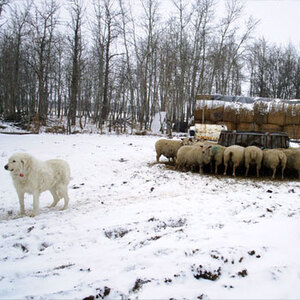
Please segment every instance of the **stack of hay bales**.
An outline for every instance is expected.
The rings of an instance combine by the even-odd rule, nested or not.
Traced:
[[[293,104],[289,104],[286,110],[284,129],[283,130],[283,131],[288,133],[289,137],[292,137],[296,139],[300,139],[300,105]]]
[[[197,96],[197,103],[194,116],[195,118],[195,123],[218,124],[218,125],[223,124],[227,126],[228,130],[250,131],[269,132],[284,132],[288,133],[289,137],[293,139],[300,139],[300,106],[299,102],[295,103],[291,102],[273,101],[270,99],[259,99],[251,105],[235,104],[213,99],[210,95],[206,96]]]

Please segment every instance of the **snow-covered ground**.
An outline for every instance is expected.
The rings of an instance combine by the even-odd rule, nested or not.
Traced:
[[[90,296],[111,299],[183,299],[300,299],[300,183],[296,179],[272,181],[268,178],[256,179],[237,178],[178,172],[162,164],[155,164],[155,153],[154,144],[158,137],[148,136],[87,135],[63,135],[42,134],[38,135],[0,135],[0,298],[78,299]],[[52,201],[50,192],[43,193],[40,200],[40,214],[34,218],[18,216],[19,205],[10,175],[3,167],[13,152],[27,152],[42,160],[60,158],[67,160],[71,166],[72,178],[69,188],[70,204],[68,210],[60,211],[61,203],[55,208],[46,208]],[[26,195],[25,205],[28,215],[32,209],[32,196]]]

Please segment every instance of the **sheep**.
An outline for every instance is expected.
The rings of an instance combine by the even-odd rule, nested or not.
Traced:
[[[283,151],[276,149],[264,149],[263,152],[263,165],[267,168],[271,168],[273,171],[272,179],[274,179],[276,174],[276,169],[281,166],[282,170],[282,174],[281,176],[283,180],[284,176],[284,171],[286,167],[287,160],[287,156],[285,155]]]
[[[219,165],[221,165],[223,161],[224,153],[226,147],[216,144],[214,145],[212,145],[211,149],[210,147],[211,161],[211,172],[212,170],[212,161],[216,162],[215,163],[215,174],[218,174],[218,169]]]
[[[256,174],[258,178],[261,167],[263,156],[263,151],[259,148],[255,146],[249,146],[245,148],[245,165],[246,169],[245,176],[247,177],[249,169],[250,164],[256,164]]]
[[[208,164],[210,161],[210,150],[211,146],[207,146],[184,146],[178,150],[176,164],[176,169],[178,169],[187,168],[193,170],[195,166],[199,166],[199,172],[202,176],[203,172],[203,166],[204,164]]]
[[[286,155],[287,159],[286,167],[287,169],[296,170],[298,173],[298,177],[300,180],[300,148],[289,148],[287,149],[279,149]]]
[[[188,161],[188,152],[190,152],[193,148],[193,146],[184,146],[180,148],[177,153],[177,156],[175,168],[177,170],[181,170],[187,167]]]
[[[233,171],[232,175],[236,177],[235,172],[237,167],[242,165],[244,162],[244,156],[245,148],[241,146],[237,145],[233,145],[228,147],[224,150],[224,166],[225,164],[224,175],[228,174],[227,173],[227,170],[229,162],[231,161],[233,164]]]
[[[164,155],[170,161],[171,158],[174,162],[176,159],[176,157],[178,149],[183,146],[184,142],[181,140],[176,140],[160,139],[155,143],[156,155],[156,161],[159,162],[159,159],[161,155]]]

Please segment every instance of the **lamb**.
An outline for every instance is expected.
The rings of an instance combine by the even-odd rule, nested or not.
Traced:
[[[176,157],[178,149],[184,145],[182,144],[184,144],[182,140],[176,140],[160,139],[155,143],[156,155],[156,159],[158,163],[161,155],[164,155],[170,161],[171,158],[174,162],[176,159]]]
[[[286,155],[287,159],[286,168],[292,170],[296,170],[298,173],[298,177],[300,180],[300,148],[289,148],[287,149],[279,149]]]
[[[233,171],[232,175],[235,176],[235,174],[236,168],[244,164],[244,156],[245,148],[241,146],[237,145],[233,145],[228,147],[224,150],[224,166],[225,164],[224,175],[228,174],[227,173],[227,170],[229,162],[231,161],[233,165]]]
[[[250,164],[255,164],[256,166],[256,174],[258,178],[261,167],[263,156],[263,151],[259,148],[255,146],[249,146],[245,148],[245,165],[246,169],[245,176],[247,177],[249,169]]]
[[[198,165],[199,169],[199,172],[202,176],[203,172],[203,168],[204,164],[208,164],[210,161],[210,150],[211,146],[184,146],[178,150],[176,164],[176,169],[180,169],[187,168],[193,170],[195,166],[196,168]]]
[[[273,171],[272,179],[276,178],[275,177],[277,168],[281,166],[282,170],[282,174],[281,176],[283,180],[284,176],[284,171],[286,167],[287,160],[287,156],[285,155],[283,151],[276,149],[264,149],[263,152],[263,163],[266,168],[271,168]]]

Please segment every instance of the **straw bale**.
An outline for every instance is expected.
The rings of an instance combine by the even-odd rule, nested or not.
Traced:
[[[257,127],[255,123],[249,123],[243,122],[245,123],[237,123],[236,128],[237,126],[237,130],[242,131],[256,131],[256,129]]]
[[[254,122],[259,125],[265,124],[268,123],[268,104],[261,101],[259,101],[255,103],[253,107],[254,109]]]
[[[290,138],[295,139],[300,139],[300,125],[286,125],[285,127],[284,125],[283,131],[287,133],[288,134]]]
[[[283,103],[279,104],[272,104],[268,115],[268,123],[270,124],[274,124],[282,126],[285,125],[285,117],[286,115],[284,105]]]
[[[209,119],[214,122],[217,122],[223,120],[224,106],[218,106],[220,107],[216,107],[211,110],[210,113]]]
[[[233,108],[229,106],[224,108],[223,117],[223,121],[227,122],[236,123],[237,121],[237,113],[236,109]]]
[[[268,124],[263,124],[260,126],[259,127],[259,131],[264,132],[274,132],[283,131],[283,127],[275,124],[271,124],[267,123]]]
[[[202,123],[202,109],[195,109],[194,115],[195,123]]]
[[[287,107],[286,111],[286,115],[285,124],[288,125],[300,125],[300,105],[298,104],[289,104]]]
[[[214,97],[211,95],[196,95],[196,100],[213,100]]]
[[[254,112],[253,110],[249,110],[244,108],[242,108],[238,111],[237,116],[237,122],[240,123],[252,123],[254,120]]]

